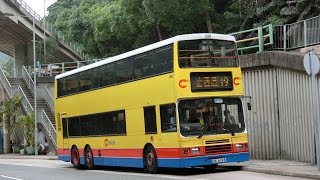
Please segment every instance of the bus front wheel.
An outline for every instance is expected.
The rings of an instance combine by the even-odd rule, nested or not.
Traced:
[[[146,149],[144,153],[144,170],[149,173],[153,173],[151,174],[157,173],[158,169],[158,163],[157,156],[155,150],[152,146],[149,145]]]
[[[93,154],[91,149],[89,145],[88,147],[85,148],[85,164],[87,168],[87,169],[92,170],[90,169],[94,169],[94,165]]]
[[[73,146],[71,150],[71,162],[74,166],[74,167],[79,169],[81,165],[80,164],[80,158],[78,148],[75,146]]]

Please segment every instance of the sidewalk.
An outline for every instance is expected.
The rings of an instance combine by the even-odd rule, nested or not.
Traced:
[[[293,161],[285,160],[250,160],[249,162],[239,163],[237,165],[243,166],[243,170],[262,173],[281,175],[288,176],[299,177],[303,178],[320,179],[320,171],[318,171],[317,166],[312,164]]]
[[[320,171],[317,170],[317,166],[312,164],[293,161],[285,160],[250,160],[249,162],[237,163],[228,163],[223,165],[228,166],[242,166],[243,168],[242,169],[246,171],[256,172],[263,173],[280,175],[297,177],[306,178],[316,179],[320,179]],[[33,159],[54,160],[58,160],[57,156],[40,155],[36,156],[32,155],[31,156],[25,155],[16,154],[10,153],[12,154],[0,154],[0,162],[2,158],[3,159]]]
[[[34,155],[24,155],[12,153],[8,154],[0,154],[0,160],[3,159],[36,159],[51,160],[57,160],[58,158],[57,156],[41,155],[36,156]]]

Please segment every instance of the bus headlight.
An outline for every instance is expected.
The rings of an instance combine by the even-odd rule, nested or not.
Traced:
[[[191,148],[192,155],[193,154],[199,154],[200,153],[200,149],[198,148]]]
[[[243,144],[236,144],[235,146],[237,151],[239,151],[243,150]]]

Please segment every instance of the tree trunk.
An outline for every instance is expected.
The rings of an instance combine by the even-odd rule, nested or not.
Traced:
[[[209,12],[207,11],[206,10],[205,15],[207,27],[209,33],[213,33],[213,29],[211,19],[209,15]]]
[[[9,131],[10,123],[10,119],[8,115],[9,114],[3,113],[3,143],[4,153],[7,154],[5,153],[10,153],[11,151],[10,135]]]
[[[159,40],[160,42],[162,39],[162,37],[159,24],[160,24],[158,19],[157,24],[157,29]]]

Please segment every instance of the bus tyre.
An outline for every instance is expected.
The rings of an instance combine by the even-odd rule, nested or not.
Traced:
[[[152,146],[148,146],[145,151],[144,154],[144,170],[149,173],[153,173],[151,174],[157,173],[158,169],[157,155],[156,154],[155,150]]]
[[[94,169],[94,163],[93,154],[91,149],[90,146],[89,146],[85,148],[85,164],[87,168],[87,169],[91,170]]]
[[[71,150],[71,162],[74,166],[75,168],[79,169],[81,165],[80,164],[80,158],[78,148],[75,146],[73,146]]]

